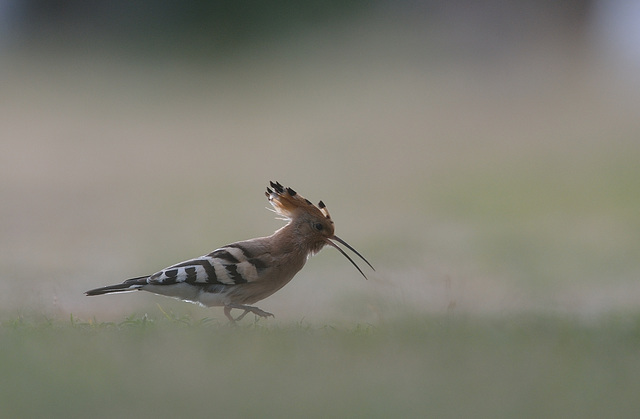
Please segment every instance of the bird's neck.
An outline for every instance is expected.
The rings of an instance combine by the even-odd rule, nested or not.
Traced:
[[[294,222],[291,222],[278,230],[270,237],[273,245],[272,249],[277,249],[277,253],[281,255],[284,259],[288,259],[292,263],[297,262],[303,264],[311,256],[315,253],[320,250],[314,243],[310,242],[308,237],[300,233]]]

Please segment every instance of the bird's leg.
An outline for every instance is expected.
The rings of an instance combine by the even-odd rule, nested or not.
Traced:
[[[243,310],[245,311],[234,320],[239,321],[243,319],[246,315],[247,314],[249,313],[249,310]]]
[[[230,323],[230,324],[235,325],[236,320],[232,317],[230,313],[231,311],[231,307],[227,306],[224,306],[224,312],[225,316],[229,319]]]
[[[242,319],[250,312],[260,317],[266,318],[270,316],[275,317],[273,314],[262,310],[256,307],[246,305],[236,304],[232,304],[224,305],[224,312],[227,318],[233,323]],[[234,319],[231,315],[230,312],[232,308],[244,310],[244,311],[241,315]]]

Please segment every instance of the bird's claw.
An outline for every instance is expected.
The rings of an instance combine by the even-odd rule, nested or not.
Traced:
[[[275,317],[274,314],[265,311],[256,307],[249,306],[243,305],[238,305],[234,304],[225,306],[225,314],[230,321],[234,323],[243,319],[250,312],[254,314],[259,317],[265,318],[270,317]],[[236,318],[233,318],[230,313],[230,311],[232,308],[244,310],[244,312]]]

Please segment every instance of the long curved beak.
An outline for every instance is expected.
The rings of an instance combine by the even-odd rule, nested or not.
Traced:
[[[331,239],[327,239],[327,244],[335,248],[352,263],[365,279],[368,279],[364,273],[361,269],[346,252],[343,251],[338,245],[331,241],[332,239],[347,247],[347,248],[353,252],[369,265],[375,272],[375,268],[356,250],[346,242],[338,237],[334,235]]]

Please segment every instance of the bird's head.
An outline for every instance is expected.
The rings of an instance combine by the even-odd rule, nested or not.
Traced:
[[[322,201],[315,205],[290,188],[286,188],[277,182],[270,182],[271,188],[267,187],[266,196],[277,214],[294,226],[304,239],[306,245],[311,253],[316,253],[325,245],[329,245],[335,248],[352,263],[365,278],[367,277],[358,266],[334,241],[342,244],[352,251],[368,264],[374,270],[373,266],[354,248],[334,234],[334,224],[325,205]]]

